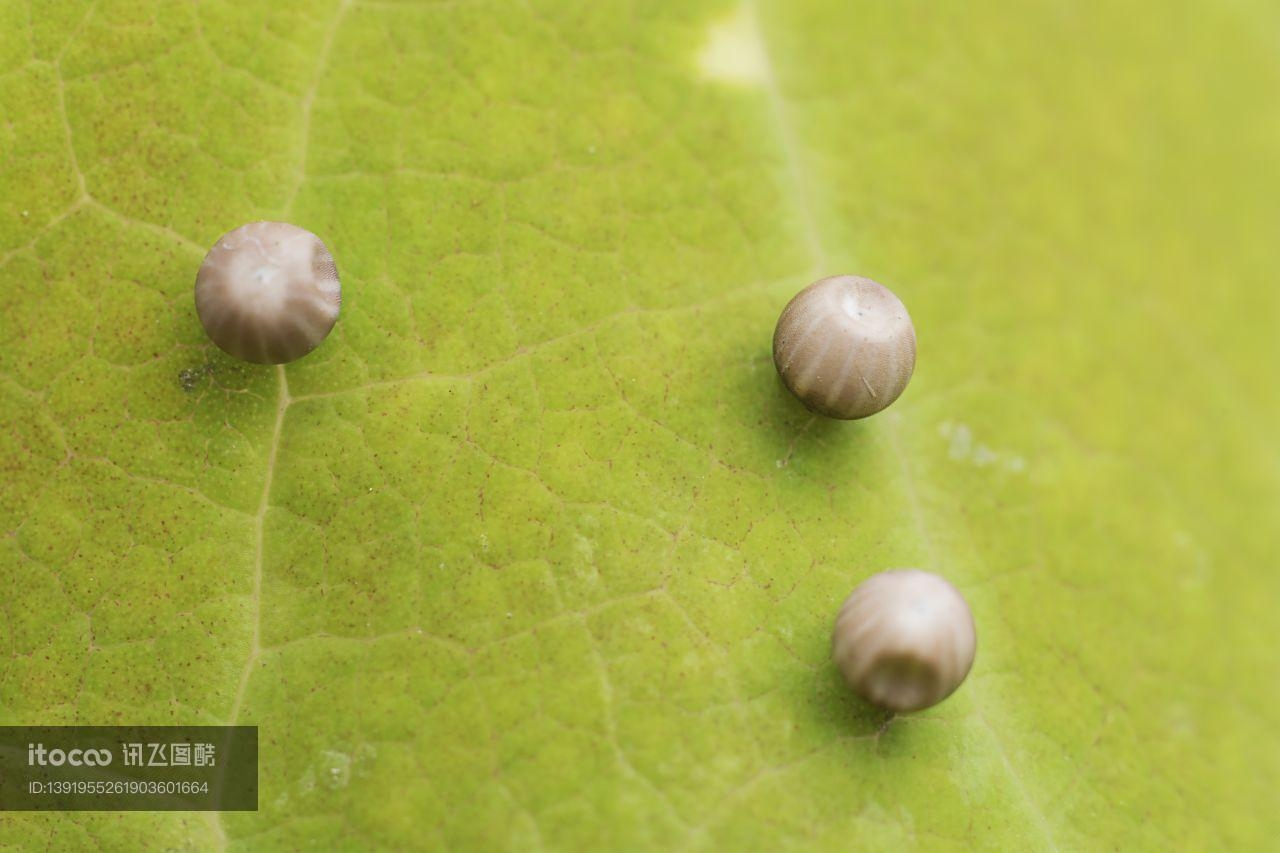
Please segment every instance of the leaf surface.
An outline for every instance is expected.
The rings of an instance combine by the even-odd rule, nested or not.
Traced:
[[[910,847],[1245,849],[1273,837],[1280,770],[1276,530],[1280,517],[1280,342],[1277,16],[1262,2],[900,3],[399,2],[0,4],[0,568],[4,585],[0,719],[5,724],[256,723],[263,741],[260,811],[250,814],[49,814],[6,817],[0,844],[37,849],[180,847],[252,849]],[[903,565],[943,572],[970,598],[979,628],[979,660],[962,690],[938,708],[889,722],[848,695],[828,661],[828,630],[842,598],[870,573]],[[194,314],[191,287],[202,254],[222,232],[258,218],[292,220],[325,238],[344,278],[344,314],[321,349],[285,369],[237,364],[210,345]],[[910,306],[920,341],[917,375],[886,414],[854,424],[812,418],[778,384],[768,348],[778,310],[808,280],[843,271],[873,276]]]

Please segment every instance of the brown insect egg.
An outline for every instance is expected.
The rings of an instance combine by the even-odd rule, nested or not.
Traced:
[[[845,601],[836,620],[832,640],[832,657],[847,684],[873,705],[896,712],[916,711],[939,703],[960,686],[971,669],[976,651],[976,630],[969,606],[954,586],[936,574],[914,569],[883,571],[860,584]]]
[[[308,353],[323,341],[336,322],[340,306],[340,285],[333,257],[322,241],[311,232],[289,223],[263,221],[246,224],[222,236],[207,254],[197,274],[195,289],[196,308],[201,322],[212,341],[230,355],[251,362],[269,364],[292,362]]]
[[[848,274],[820,279],[804,289],[789,302],[780,316],[773,339],[774,363],[785,385],[809,410],[838,419],[860,419],[883,410],[901,395],[912,375],[916,353],[915,333],[905,306],[890,290],[869,279]]]

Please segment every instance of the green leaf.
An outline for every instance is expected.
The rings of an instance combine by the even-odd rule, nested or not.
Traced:
[[[256,723],[263,739],[258,813],[23,814],[0,822],[0,845],[38,849],[744,848],[1246,849],[1274,838],[1280,766],[1280,668],[1276,655],[1280,309],[1277,15],[1265,2],[941,3],[733,2],[152,2],[0,3],[0,573],[0,723]],[[234,363],[208,343],[193,312],[192,283],[203,252],[224,231],[258,218],[287,218],[323,236],[337,258],[347,298],[335,333],[311,356],[280,370]],[[898,565],[927,567],[954,580],[973,604],[980,652],[969,681],[941,707],[886,723],[843,689],[827,658],[829,626],[844,595],[871,573]],[[920,343],[917,377],[898,404],[864,423],[812,418],[777,383],[768,346],[779,308],[805,282],[838,271],[869,275],[893,287],[913,312]]]

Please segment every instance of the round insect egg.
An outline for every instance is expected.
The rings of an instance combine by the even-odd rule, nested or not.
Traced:
[[[341,293],[335,262],[327,247],[315,234],[290,223],[265,221],[246,224],[222,236],[207,254],[196,276],[195,299],[199,319],[212,341],[228,354],[249,362],[275,364],[291,362],[309,353],[324,340],[336,322],[340,307]]]
[[[881,411],[897,399],[905,389],[915,366],[916,342],[913,326],[905,306],[890,290],[870,279],[847,274],[818,280],[801,291],[785,306],[774,332],[773,351],[775,365],[786,387],[811,411],[839,419],[860,419]]]
[[[959,687],[972,667],[976,650],[976,630],[969,606],[954,586],[936,574],[914,569],[883,571],[860,584],[845,601],[836,620],[832,638],[832,657],[847,684],[870,703],[893,712],[916,711],[939,703]]]

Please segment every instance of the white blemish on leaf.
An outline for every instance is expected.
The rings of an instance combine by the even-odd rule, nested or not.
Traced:
[[[948,454],[951,459],[961,461],[968,458],[972,445],[972,433],[968,426],[961,424],[954,424],[949,421],[939,425],[939,434],[949,440]]]
[[[980,467],[989,465],[999,460],[999,455],[988,447],[980,444],[974,449],[972,457],[974,464]]]
[[[350,754],[335,750],[322,750],[292,787],[295,794],[304,798],[312,794],[319,787],[331,790],[338,790],[347,787],[353,777],[367,775],[369,762],[376,758],[377,750],[372,744],[361,744]],[[281,808],[289,802],[290,794],[286,789],[274,801],[275,805]]]
[[[945,420],[938,428],[939,434],[948,441],[948,457],[957,462],[964,462],[979,467],[997,467],[1012,473],[1023,473],[1026,468],[1026,462],[1020,455],[1007,451],[994,449],[985,444],[975,441],[971,428],[965,424]]]
[[[715,23],[710,27],[707,40],[698,55],[698,65],[705,78],[742,85],[764,85],[768,75],[767,60],[755,17],[749,7],[743,5],[729,16]]]
[[[595,545],[593,540],[579,534],[575,534],[574,539],[575,551],[583,557],[586,562],[590,563],[594,562],[594,555]]]
[[[350,780],[352,759],[348,754],[327,750],[321,753],[322,781],[325,786],[334,790],[346,787]]]

